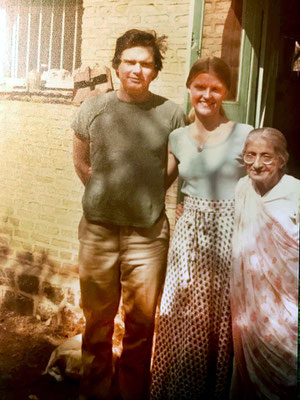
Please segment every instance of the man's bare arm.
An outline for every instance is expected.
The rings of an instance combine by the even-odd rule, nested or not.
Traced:
[[[170,149],[170,147],[168,147],[168,161],[167,168],[166,185],[167,190],[178,176],[178,162],[176,158],[172,153]]]
[[[92,173],[92,170],[90,162],[90,151],[89,144],[90,144],[88,140],[82,140],[75,132],[73,140],[73,161],[76,173],[85,186]]]

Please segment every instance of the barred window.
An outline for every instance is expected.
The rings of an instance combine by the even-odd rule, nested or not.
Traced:
[[[82,16],[82,0],[0,0],[0,83],[11,82],[18,86],[25,86],[30,74],[35,73],[40,76],[46,88],[73,88],[72,74],[80,65],[81,26]]]

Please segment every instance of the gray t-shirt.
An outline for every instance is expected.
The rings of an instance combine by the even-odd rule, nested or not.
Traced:
[[[181,108],[171,101],[158,95],[152,94],[149,100],[143,103],[130,103],[120,100],[115,92],[110,92],[102,95],[87,99],[80,107],[72,125],[74,132],[82,138],[90,141],[90,155],[92,171],[92,176],[86,185],[83,200],[83,208],[85,217],[91,221],[106,223],[125,226],[150,227],[157,221],[164,210],[165,190],[165,174],[167,155],[167,145],[169,133],[173,130],[184,125],[184,114]]]
[[[252,126],[240,123],[235,123],[232,130],[226,140],[216,145],[205,146],[200,153],[197,149],[197,143],[194,142],[189,134],[190,126],[178,129],[171,133],[169,137],[169,145],[172,152],[179,162],[178,168],[180,177],[183,178],[182,193],[191,196],[209,200],[229,200],[234,198],[235,187],[239,179],[246,174],[245,168],[238,160],[241,156],[245,140],[248,134],[253,128]]]

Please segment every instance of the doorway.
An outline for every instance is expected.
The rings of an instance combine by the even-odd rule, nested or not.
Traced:
[[[300,179],[300,22],[300,4],[299,0],[289,0],[289,2],[281,0],[280,19],[280,32],[278,45],[278,70],[275,85],[274,110],[273,119],[273,126],[283,132],[287,139],[290,158],[288,165],[288,173]]]

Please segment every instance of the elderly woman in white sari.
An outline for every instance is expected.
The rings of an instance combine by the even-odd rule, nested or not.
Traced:
[[[243,152],[243,160],[249,175],[239,180],[236,190],[235,229],[233,239],[233,267],[231,275],[231,300],[235,361],[231,395],[231,399],[260,399],[277,400],[296,399],[296,379],[298,316],[298,273],[299,251],[299,213],[300,181],[284,173],[285,167],[288,157],[284,135],[272,127],[252,130],[246,140]]]

